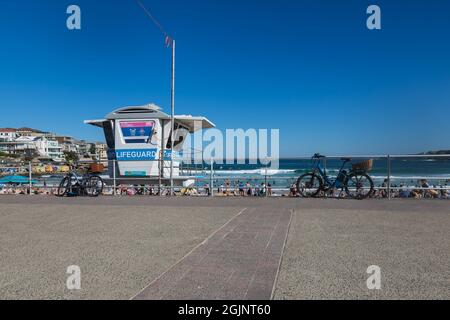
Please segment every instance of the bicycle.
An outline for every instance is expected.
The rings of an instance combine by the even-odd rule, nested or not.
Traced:
[[[77,175],[75,171],[71,171],[63,178],[58,187],[57,191],[56,196],[62,197],[66,195],[69,196],[81,196],[86,195],[92,197],[98,197],[102,193],[104,185],[102,178],[97,175],[92,173],[88,173],[81,176]]]
[[[353,160],[350,158],[341,158],[342,164],[336,177],[337,178],[330,178],[327,174],[326,169],[323,168],[320,160],[326,157],[317,153],[312,157],[313,163],[312,171],[304,174],[299,177],[296,184],[297,192],[303,197],[317,197],[321,192],[325,194],[327,191],[332,190],[341,189],[340,195],[344,189],[348,197],[355,199],[364,199],[370,196],[374,191],[374,184],[372,179],[367,173],[367,171],[371,170],[373,160],[369,160],[354,164],[353,163],[351,169],[348,173],[344,168],[346,164]]]

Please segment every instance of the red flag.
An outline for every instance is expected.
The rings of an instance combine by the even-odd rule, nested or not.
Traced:
[[[170,47],[172,44],[172,39],[168,36],[166,36],[165,41],[165,43],[166,47]]]

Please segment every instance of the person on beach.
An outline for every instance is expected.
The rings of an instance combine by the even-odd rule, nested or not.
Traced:
[[[437,190],[433,189],[425,189],[423,193],[424,198],[425,197],[438,198],[439,194],[439,193]],[[424,188],[430,188],[430,187],[426,179],[422,179],[421,182],[421,187]]]
[[[252,189],[250,184],[247,180],[246,186],[247,190],[247,196],[252,196]]]
[[[443,187],[441,184],[441,191],[440,189],[441,194],[441,198],[444,199],[448,199],[450,197],[447,187],[448,187],[446,183]]]
[[[399,192],[399,197],[402,198],[408,198],[408,197],[412,196],[412,192],[411,191],[407,189],[400,189]],[[404,187],[404,184],[400,184],[400,186],[401,188]]]
[[[253,196],[259,196],[260,189],[258,184],[256,183],[255,185],[254,192]]]
[[[136,193],[136,188],[134,186],[130,186],[127,190],[127,195],[131,196],[136,195],[137,191]]]
[[[384,179],[383,184],[382,182],[381,188],[379,192],[380,197],[385,198],[389,197],[388,196],[387,188],[388,184],[388,179]]]
[[[290,187],[290,191],[289,196],[292,197],[296,197],[297,195],[297,189],[295,184],[292,184]]]
[[[266,196],[266,186],[264,182],[261,183],[260,196]]]
[[[422,198],[423,194],[422,190],[418,189],[412,189],[414,190],[410,190],[410,195],[408,196],[416,199]],[[420,186],[419,182],[414,186],[419,188]]]
[[[234,180],[233,183],[233,196],[237,196],[238,194],[238,187],[239,179],[238,181]]]
[[[227,195],[229,195],[230,181],[229,179],[226,179],[225,184],[225,190],[224,194]]]
[[[241,181],[240,181],[238,186],[239,190],[239,195],[241,196],[245,196],[244,185],[245,184]]]

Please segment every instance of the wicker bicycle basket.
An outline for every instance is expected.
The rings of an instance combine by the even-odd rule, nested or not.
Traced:
[[[97,163],[92,163],[90,166],[90,171],[93,173],[102,173],[104,169],[104,168],[103,164]]]
[[[352,170],[357,171],[369,171],[372,169],[373,165],[373,159],[369,159],[367,160],[352,164]]]

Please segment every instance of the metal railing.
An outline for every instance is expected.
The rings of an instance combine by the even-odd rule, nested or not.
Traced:
[[[268,197],[269,193],[268,185],[270,184],[270,191],[276,195],[290,190],[291,185],[295,183],[297,177],[293,175],[289,176],[279,176],[267,174],[267,167],[259,167],[260,173],[248,175],[228,174],[222,169],[218,174],[216,170],[217,164],[211,159],[208,164],[204,162],[191,165],[182,163],[176,168],[180,173],[179,182],[189,179],[194,181],[193,185],[189,186],[180,185],[171,187],[163,183],[164,180],[168,182],[169,176],[165,176],[165,169],[169,169],[168,160],[156,159],[148,162],[158,162],[158,176],[147,177],[117,176],[117,160],[103,161],[108,167],[112,165],[110,172],[111,176],[106,177],[106,173],[101,174],[106,179],[105,194],[115,195],[124,194],[123,190],[135,188],[144,188],[146,194],[163,195],[172,191],[197,190],[192,194],[202,194],[214,196],[216,190],[223,193],[239,194],[243,180],[252,182],[251,188],[254,190],[259,188],[264,190],[263,195]],[[442,193],[449,193],[450,171],[448,176],[432,177],[423,177],[430,181],[445,181],[445,185],[434,185],[426,187],[393,184],[393,174],[392,161],[400,159],[407,161],[414,159],[442,159],[450,161],[450,154],[441,154],[439,155],[358,155],[328,156],[324,158],[324,168],[328,168],[329,160],[338,160],[342,158],[384,160],[386,169],[385,176],[385,184],[381,186],[374,186],[377,191],[383,191],[387,198],[396,197],[398,192],[416,190],[422,192],[429,190],[436,190]],[[0,166],[0,173],[6,169],[13,169],[9,173],[16,172],[22,174],[26,171],[28,176],[27,193],[33,194],[32,190],[40,189],[51,190],[57,187],[58,181],[54,180],[54,184],[50,183],[45,186],[33,185],[33,169],[37,166],[30,162],[28,164]],[[10,189],[24,190],[25,184],[14,186],[9,186]],[[34,179],[42,182],[43,173],[34,175]],[[421,177],[403,176],[403,180],[415,180]],[[54,173],[62,178],[63,172],[53,172],[49,171],[45,174],[50,175]],[[295,160],[310,160],[310,157],[289,158]],[[120,184],[131,179],[136,183],[128,185]],[[79,162],[86,165],[96,162],[92,160]],[[247,190],[248,186],[244,184],[243,188]]]

